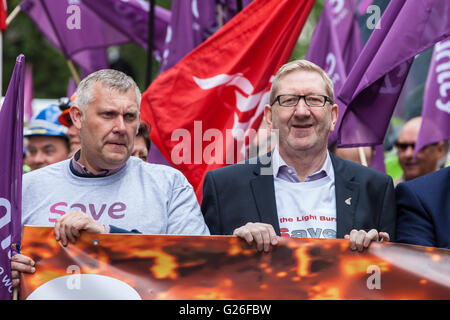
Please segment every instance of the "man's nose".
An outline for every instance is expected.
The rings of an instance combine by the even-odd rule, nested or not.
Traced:
[[[114,131],[118,133],[122,133],[126,132],[125,120],[124,120],[123,116],[117,116],[114,123]]]
[[[46,158],[44,153],[40,151],[37,151],[30,159],[32,163],[36,166],[38,166],[44,164],[46,160]]]
[[[299,102],[297,104],[294,108],[294,111],[295,115],[300,116],[309,116],[311,115],[311,111],[310,107],[306,104],[306,102],[304,98],[300,98]]]

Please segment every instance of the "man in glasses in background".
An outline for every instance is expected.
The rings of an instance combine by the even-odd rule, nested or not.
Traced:
[[[445,165],[446,151],[446,146],[443,141],[426,146],[418,152],[416,158],[414,156],[414,150],[415,146],[421,126],[422,121],[422,117],[415,117],[406,122],[400,132],[396,144],[398,158],[399,164],[403,171],[403,176],[395,180],[395,186],[401,182],[408,181],[419,177],[437,170]]]
[[[265,165],[262,160],[254,164],[238,164],[207,172],[204,182],[202,210],[211,234],[232,234],[244,239],[250,244],[255,243],[259,251],[267,251],[280,240],[278,236],[310,238],[350,238],[350,249],[362,251],[373,241],[387,241],[394,238],[396,215],[393,181],[389,176],[349,161],[341,159],[327,151],[328,136],[335,128],[338,116],[338,107],[334,102],[333,84],[326,72],[316,65],[306,60],[297,60],[282,66],[273,80],[269,101],[264,110],[266,120],[269,127],[278,133],[278,142],[270,156],[270,165]]]

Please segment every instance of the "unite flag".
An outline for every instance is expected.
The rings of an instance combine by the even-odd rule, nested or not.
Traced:
[[[12,295],[11,270],[10,260],[16,248],[20,243],[21,229],[22,158],[23,152],[24,75],[25,69],[25,59],[24,55],[19,55],[16,60],[16,64],[5,97],[0,113],[0,223],[0,300],[11,299]]]
[[[6,30],[7,24],[6,26],[7,11],[6,0],[0,0],[0,32]]]
[[[152,125],[151,139],[175,168],[181,171],[193,186],[199,200],[201,200],[203,178],[207,171],[236,162],[245,151],[247,145],[245,135],[252,129],[257,130],[261,122],[264,106],[267,102],[272,78],[280,67],[289,59],[304,24],[314,4],[314,0],[289,1],[285,0],[255,0],[212,36],[190,53],[172,68],[158,76],[144,93],[141,106],[141,118]],[[230,159],[230,153],[234,159]]]
[[[390,2],[379,22],[350,72],[344,85],[337,97],[347,106],[338,129],[338,145],[350,147],[365,145],[377,145],[382,143],[394,109],[414,58],[419,53],[450,36],[450,2],[438,0],[408,1],[403,0],[398,0]]]
[[[450,140],[450,97],[447,92],[450,88],[450,37],[436,44],[434,50],[425,86],[422,113],[422,122],[415,148],[415,155],[421,149],[426,146],[434,143],[446,140]]]

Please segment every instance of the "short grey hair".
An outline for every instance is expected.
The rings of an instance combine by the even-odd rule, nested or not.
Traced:
[[[296,60],[287,63],[282,66],[278,71],[272,83],[270,93],[270,99],[269,103],[272,104],[277,96],[278,87],[280,79],[285,75],[291,72],[296,71],[302,71],[317,72],[322,78],[324,80],[326,93],[329,98],[334,102],[334,91],[333,82],[325,71],[320,67],[312,62],[305,60]]]
[[[140,107],[141,97],[141,93],[136,83],[131,77],[120,71],[111,69],[103,69],[90,74],[81,81],[76,90],[76,100],[75,104],[82,110],[84,115],[87,108],[88,104],[94,101],[92,90],[93,86],[97,82],[111,89],[121,92],[126,92],[132,87],[135,91],[138,104],[138,110]]]

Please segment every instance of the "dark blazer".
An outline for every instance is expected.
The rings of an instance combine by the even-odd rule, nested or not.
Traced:
[[[450,249],[450,166],[438,171],[407,182],[399,184],[396,188],[396,194],[398,214],[397,227],[397,241],[405,243],[426,246],[445,248]]]
[[[273,174],[261,175],[261,169],[270,165],[242,163],[233,165],[208,172],[204,180],[202,210],[207,224],[212,235],[231,235],[236,228],[244,225],[248,222],[260,222],[270,224],[274,227],[276,233],[280,235],[274,187],[274,179]],[[395,237],[396,208],[395,203],[393,181],[389,176],[358,164],[340,158],[330,153],[335,175],[336,204],[337,216],[337,238],[342,238],[353,229],[363,229],[367,231],[374,228],[379,231],[388,232],[392,241]],[[351,204],[347,205],[344,201],[351,197]]]

